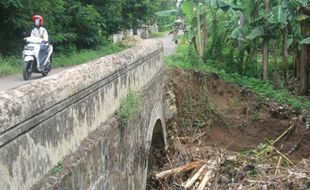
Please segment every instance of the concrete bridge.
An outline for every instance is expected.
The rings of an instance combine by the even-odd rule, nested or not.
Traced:
[[[161,42],[154,40],[145,40],[143,43],[120,53],[101,58],[65,71],[57,75],[38,80],[17,88],[0,92],[0,189],[8,190],[43,189],[101,189],[114,190],[131,189],[135,190],[145,189],[146,185],[148,156],[152,138],[155,134],[163,141],[165,134],[164,103],[163,48]],[[121,102],[130,91],[139,91],[143,94],[140,112],[127,126],[120,127],[115,113],[120,106]]]

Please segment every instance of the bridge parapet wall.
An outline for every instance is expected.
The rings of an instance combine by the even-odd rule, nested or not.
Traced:
[[[127,95],[129,91],[135,91],[140,90],[160,72],[163,70],[163,58],[162,45],[159,41],[153,40],[145,40],[143,43],[117,54],[104,57],[73,68],[53,76],[40,80],[34,81],[28,84],[15,89],[0,92],[0,187],[4,189],[28,189],[45,175],[54,166],[67,155],[77,150],[83,139],[95,130],[111,116],[118,108],[122,99]]]

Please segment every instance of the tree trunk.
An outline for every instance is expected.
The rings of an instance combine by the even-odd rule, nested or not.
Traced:
[[[254,39],[250,47],[250,51],[249,60],[248,62],[251,64],[253,64],[253,60],[257,61],[256,52],[257,51],[256,42],[258,40]],[[258,15],[259,3],[258,1],[254,1],[254,8],[251,14],[252,20],[253,20],[257,19]]]
[[[243,41],[241,39],[245,37],[242,35],[239,36],[238,45],[239,57],[240,61],[239,66],[239,73],[242,74],[243,74],[244,56],[244,50],[242,50],[242,45]],[[239,24],[240,28],[243,28],[245,24],[245,16],[243,12],[241,10],[239,13]]]
[[[198,54],[199,54],[197,44],[196,36],[194,36],[191,41],[192,42],[197,53]]]
[[[306,45],[302,45],[301,48],[300,69],[300,88],[299,92],[301,95],[305,95],[307,94],[308,84],[308,72],[309,74],[308,67],[307,47]]]
[[[243,28],[245,24],[245,16],[243,12],[241,10],[239,13],[239,24],[240,28]],[[238,49],[240,50],[242,44],[242,40],[240,39],[238,41]],[[239,38],[242,38],[244,37],[241,35],[240,34]]]
[[[288,30],[287,25],[284,29],[283,34],[283,50],[282,48],[283,53],[283,57],[285,65],[284,70],[284,82],[285,86],[288,86]]]
[[[256,57],[256,41],[255,38],[252,42],[252,43],[250,47],[249,62],[251,65],[253,62],[253,60],[257,60]]]
[[[298,45],[296,49],[295,62],[294,70],[295,78],[298,78],[296,79],[300,80],[300,66],[301,60],[300,62],[301,54],[299,48],[298,50]]]
[[[305,95],[309,94],[308,93],[309,73],[309,59],[308,54],[309,49],[308,45],[301,45],[301,49],[300,64],[300,91],[299,89],[300,94]],[[302,31],[305,29],[306,25],[305,21],[301,22],[301,27]]]
[[[269,41],[268,39],[264,39],[263,42],[263,57],[262,61],[263,69],[263,79],[264,81],[268,81],[268,63],[269,51],[268,44],[269,46]]]
[[[280,87],[280,79],[278,66],[277,51],[276,40],[273,44],[273,49],[274,63],[275,71],[274,69],[273,77],[274,87],[275,89],[279,89]]]
[[[196,11],[197,23],[197,39],[198,49],[199,57],[201,58],[203,57],[202,44],[201,28],[200,15],[198,10]]]
[[[269,55],[268,57],[269,49],[268,47],[269,43],[269,39],[265,36],[263,40],[263,57],[262,61],[263,71],[263,79],[264,81],[268,81],[268,61]],[[266,18],[269,13],[269,0],[264,0],[265,6],[265,12]],[[265,19],[266,24],[265,25],[265,35],[269,34],[268,33],[268,21],[269,20]]]
[[[207,47],[208,39],[208,30],[207,26],[208,28],[207,23],[207,16],[205,16],[203,22],[203,33],[204,37],[203,42],[204,42],[203,47],[203,51],[205,52]]]

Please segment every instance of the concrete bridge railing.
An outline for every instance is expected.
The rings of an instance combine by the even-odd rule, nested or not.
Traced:
[[[51,77],[35,81],[15,89],[0,92],[0,187],[4,189],[19,189],[23,190],[41,186],[36,185],[59,162],[80,149],[83,141],[94,133],[99,134],[98,129],[103,134],[96,139],[101,139],[101,145],[94,149],[98,152],[97,165],[97,176],[89,172],[86,182],[82,175],[74,176],[82,173],[75,173],[71,170],[72,178],[70,184],[63,185],[69,189],[115,189],[128,183],[128,189],[141,189],[145,186],[146,170],[146,162],[139,162],[140,172],[128,167],[133,167],[136,159],[144,160],[141,155],[137,157],[136,152],[130,152],[131,148],[142,144],[148,150],[147,142],[150,141],[155,123],[164,120],[162,73],[163,69],[163,51],[161,42],[146,39],[143,43],[117,54],[107,56],[73,68]],[[124,129],[120,131],[118,127],[107,123],[119,107],[122,99],[131,91],[138,91],[145,90],[145,94],[148,98],[141,112],[142,119],[137,122],[133,128],[124,135]],[[111,165],[112,159],[127,156],[127,161],[128,166],[119,166]],[[132,139],[130,143],[119,143],[124,138]],[[121,173],[122,178],[112,177],[117,171]],[[113,180],[117,178],[124,180],[114,184]],[[106,150],[116,156],[108,155]],[[131,181],[129,176],[136,176]],[[117,143],[112,139],[117,137]],[[140,180],[137,175],[143,175]]]

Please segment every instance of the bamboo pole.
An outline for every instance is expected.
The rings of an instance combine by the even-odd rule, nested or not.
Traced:
[[[192,170],[198,167],[207,162],[208,161],[204,160],[200,161],[202,160],[193,162],[180,166],[176,168],[171,169],[160,172],[157,174],[155,176],[156,179],[161,179],[172,175],[176,175],[184,172]]]
[[[204,170],[207,166],[207,164],[205,164],[198,170],[199,171],[195,173],[195,175],[187,180],[187,182],[182,185],[185,189],[191,187],[198,178],[203,172]]]

